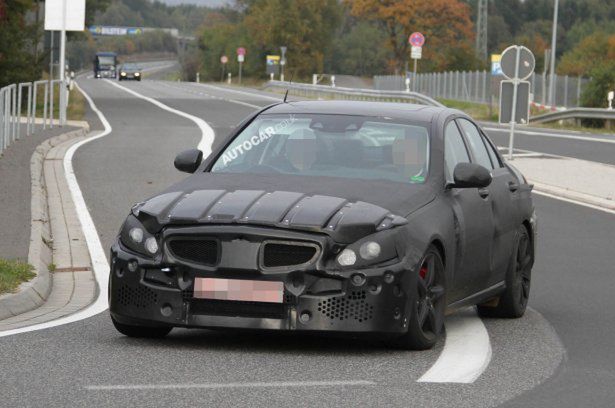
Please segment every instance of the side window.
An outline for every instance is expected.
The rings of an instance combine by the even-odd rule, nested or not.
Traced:
[[[455,166],[459,163],[466,162],[471,162],[464,142],[461,134],[457,126],[454,121],[450,121],[446,127],[444,139],[445,149],[445,161],[447,172],[447,181],[453,181],[453,174]]]
[[[494,168],[481,134],[475,125],[469,121],[464,119],[457,119],[467,137],[471,149],[476,159],[477,164],[479,164],[490,170]]]
[[[494,147],[483,133],[481,132],[482,137],[485,145],[494,167],[497,168],[502,167],[502,166],[496,153]]]

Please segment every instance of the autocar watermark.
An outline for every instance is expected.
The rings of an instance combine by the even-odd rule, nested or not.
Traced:
[[[222,156],[223,164],[225,166],[254,147],[270,139],[273,135],[281,132],[293,124],[296,120],[295,116],[292,114],[273,126],[270,126],[260,130],[258,134],[253,136],[241,143],[225,152]]]

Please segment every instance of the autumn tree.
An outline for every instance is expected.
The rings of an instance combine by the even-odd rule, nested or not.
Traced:
[[[249,3],[244,23],[252,41],[256,48],[263,52],[258,56],[264,64],[264,58],[267,53],[278,54],[280,46],[287,46],[288,69],[295,71],[297,75],[303,77],[316,73],[322,73],[324,58],[332,43],[334,31],[341,19],[341,8],[337,0],[257,0]]]
[[[396,72],[402,70],[409,58],[409,49],[408,38],[411,33],[417,31],[422,32],[426,38],[421,65],[428,70],[465,69],[476,67],[477,62],[474,56],[473,43],[475,36],[471,19],[471,11],[469,5],[459,0],[345,0],[354,16],[375,21],[383,27],[387,34],[387,45],[393,55],[392,65]]]

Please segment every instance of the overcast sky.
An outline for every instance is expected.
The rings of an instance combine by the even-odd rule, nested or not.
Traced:
[[[218,7],[232,2],[232,0],[159,0],[165,3],[170,5],[185,4],[192,4],[213,7]]]

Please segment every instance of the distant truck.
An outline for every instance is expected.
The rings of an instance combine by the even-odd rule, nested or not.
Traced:
[[[117,54],[112,52],[97,52],[93,62],[94,78],[117,78],[117,67],[118,65]]]

